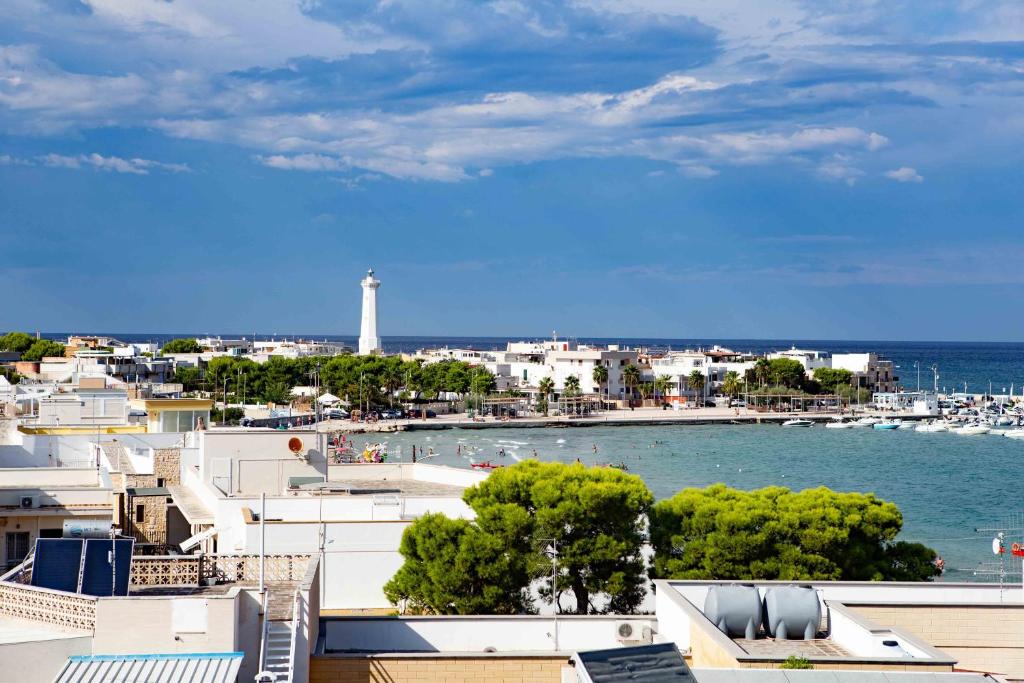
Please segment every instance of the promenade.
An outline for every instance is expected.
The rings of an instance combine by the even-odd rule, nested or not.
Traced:
[[[463,414],[443,414],[433,418],[389,420],[372,423],[352,422],[347,420],[331,420],[322,423],[328,431],[369,432],[385,432],[453,429],[552,428],[608,426],[645,426],[731,424],[778,424],[797,417],[823,423],[831,421],[838,415],[834,412],[761,412],[750,410],[718,407],[680,410],[665,410],[657,408],[637,408],[633,410],[615,410],[584,417],[550,416],[535,416],[502,420],[490,417],[473,419]],[[856,416],[894,417],[892,413],[873,411],[857,411]],[[897,414],[903,420],[920,420],[928,417],[909,414]],[[846,412],[843,417],[852,418],[852,413]]]

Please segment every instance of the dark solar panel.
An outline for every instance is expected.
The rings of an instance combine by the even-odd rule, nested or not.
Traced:
[[[81,590],[82,594],[96,596],[127,595],[129,582],[134,539],[117,540],[112,553],[112,541],[103,539],[86,539],[85,546]],[[116,573],[116,590],[111,590]]]
[[[642,646],[617,648],[597,651],[579,652],[575,655],[594,683],[634,682],[653,683],[692,683],[696,680],[673,642]]]
[[[40,587],[69,592],[77,592],[81,564],[83,543],[82,539],[40,538],[36,541],[35,552],[32,565],[31,584]]]

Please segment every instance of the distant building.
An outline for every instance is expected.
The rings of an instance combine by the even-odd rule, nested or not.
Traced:
[[[836,369],[845,369],[852,373],[854,386],[881,393],[893,392],[897,390],[899,378],[894,374],[894,365],[892,361],[883,359],[874,353],[845,353],[843,354],[833,354],[831,360],[831,368]]]

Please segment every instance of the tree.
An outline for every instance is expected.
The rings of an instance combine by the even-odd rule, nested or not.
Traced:
[[[822,367],[814,370],[814,379],[820,386],[822,390],[828,393],[834,393],[841,387],[850,387],[852,383],[853,375],[849,370],[841,369],[826,368]]]
[[[595,383],[598,384],[600,390],[604,391],[606,399],[607,397],[607,385],[609,377],[608,367],[598,364],[594,366],[592,373],[592,378]]]
[[[695,369],[688,374],[687,381],[688,386],[700,397],[704,396],[702,395],[706,380],[705,376],[702,371]]]
[[[667,374],[661,374],[655,379],[654,386],[656,397],[659,393],[663,397],[667,394],[674,384],[674,382],[671,376]]]
[[[794,389],[799,389],[803,387],[807,379],[806,372],[803,365],[799,361],[789,358],[776,358],[769,361],[769,377],[774,384],[788,387]]]
[[[628,398],[632,401],[633,389],[640,383],[641,374],[639,368],[632,363],[628,363],[622,370],[622,378],[627,390]]]
[[[736,371],[728,371],[723,379],[722,388],[723,393],[731,397],[734,397],[738,395],[742,389],[742,384],[739,375]]]
[[[649,530],[655,555],[651,574],[659,578],[751,580],[928,580],[941,573],[935,564],[936,552],[920,544],[894,541],[902,526],[902,516],[896,506],[871,494],[835,492],[825,487],[795,492],[779,486],[744,492],[718,483],[705,489],[686,489],[652,507]]]
[[[22,360],[29,361],[39,361],[45,357],[63,357],[65,354],[65,346],[55,341],[44,339],[40,339],[34,341],[30,347],[22,353]]]
[[[526,588],[529,584],[528,558],[521,548],[508,548],[500,535],[482,531],[476,523],[462,519],[450,519],[440,513],[427,513],[413,522],[403,534],[399,550],[406,562],[384,586],[385,594],[391,602],[403,605],[407,611],[424,614],[515,614],[529,611],[529,597]],[[520,514],[520,522],[526,525],[526,517]]]
[[[551,377],[543,377],[538,383],[538,389],[542,398],[543,404],[543,411],[546,417],[547,413],[547,408],[549,399],[554,390],[554,383]]]
[[[471,384],[471,389],[474,394],[483,395],[489,394],[495,390],[497,385],[495,376],[488,370],[481,367],[473,369]]]
[[[754,378],[757,383],[762,386],[769,381],[771,374],[771,368],[770,363],[767,358],[762,357],[757,360],[754,365],[753,372]]]
[[[183,391],[190,392],[198,389],[200,380],[200,372],[198,368],[193,366],[179,366],[175,368],[174,381],[183,385]]]
[[[36,340],[30,335],[23,332],[10,332],[0,337],[0,351],[6,351],[23,353],[29,349]]]
[[[186,353],[200,353],[203,349],[195,338],[178,338],[168,341],[162,348],[161,353],[165,354]]]
[[[575,598],[577,614],[585,614],[595,610],[594,597],[600,594],[608,597],[607,611],[621,613],[631,612],[639,606],[645,593],[644,560],[641,552],[645,537],[645,517],[653,501],[653,496],[640,478],[613,468],[586,467],[581,464],[545,463],[529,460],[493,471],[486,480],[466,491],[464,500],[476,513],[480,529],[501,539],[503,547],[528,555],[531,578],[546,582],[541,594],[551,596],[551,560],[544,552],[545,538],[557,541],[558,577],[554,588],[556,601],[563,592],[571,591]]]
[[[653,384],[649,382],[642,382],[636,386],[642,400],[645,401],[651,396],[653,389]]]
[[[581,391],[580,382],[580,378],[575,375],[570,375],[565,378],[563,390],[564,395],[570,397],[579,395]]]

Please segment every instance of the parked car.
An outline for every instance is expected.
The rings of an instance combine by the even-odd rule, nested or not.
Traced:
[[[738,408],[745,408],[747,405],[745,400],[741,399],[734,399],[730,401],[729,407]]]
[[[350,417],[350,413],[344,409],[336,408],[328,409],[323,412],[324,419],[347,419]]]
[[[400,419],[404,416],[402,410],[393,408],[391,409],[386,409],[381,411],[380,415],[381,419]]]
[[[419,408],[414,408],[407,411],[407,416],[411,419],[419,419],[423,417],[423,410]],[[435,411],[427,409],[426,412],[426,418],[432,418],[436,417]]]

